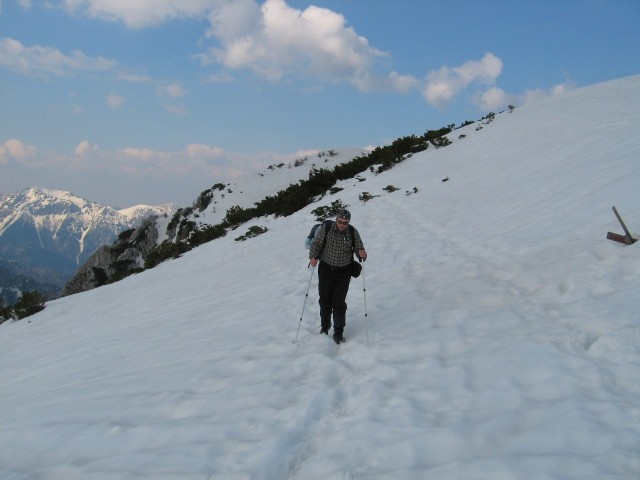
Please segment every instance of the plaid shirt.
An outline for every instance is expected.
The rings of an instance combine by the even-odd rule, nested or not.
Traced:
[[[317,258],[324,243],[324,248],[321,253],[320,261],[334,267],[343,267],[349,265],[353,258],[353,254],[359,250],[364,248],[359,232],[354,227],[350,226],[342,232],[339,230],[336,223],[332,221],[328,226],[324,224],[315,238],[310,248],[309,255],[310,259]],[[354,236],[354,243],[351,237],[352,231]],[[353,246],[355,243],[355,250]]]

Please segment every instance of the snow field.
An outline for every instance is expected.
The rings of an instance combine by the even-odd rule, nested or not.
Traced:
[[[310,211],[335,199],[330,196],[288,218],[261,218],[222,238],[122,282],[49,303],[44,311],[26,321],[0,326],[0,477],[10,479],[281,479],[574,480],[633,480],[640,476],[640,388],[636,379],[640,366],[640,260],[637,243],[628,247],[605,239],[607,230],[620,231],[610,206],[617,205],[636,237],[639,232],[638,194],[640,137],[635,134],[640,109],[639,76],[581,89],[501,116],[478,132],[473,125],[449,147],[419,154],[381,175],[364,174],[365,182],[345,181],[336,197],[348,204],[369,253],[362,277],[352,281],[348,299],[346,343],[339,347],[318,332],[317,277],[314,273],[297,343],[293,343],[310,277],[303,241],[314,219]],[[269,232],[243,243],[232,240],[253,224],[267,227]],[[357,199],[364,190],[379,196],[365,203]],[[400,189],[389,194],[382,189],[391,184]]]

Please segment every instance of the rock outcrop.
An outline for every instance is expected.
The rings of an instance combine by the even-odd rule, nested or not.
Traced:
[[[157,216],[153,216],[146,219],[138,228],[122,232],[112,245],[99,247],[78,270],[71,280],[64,287],[62,295],[65,296],[89,290],[110,283],[117,281],[131,274],[143,270],[146,255],[155,248],[158,238],[158,231],[156,222]]]

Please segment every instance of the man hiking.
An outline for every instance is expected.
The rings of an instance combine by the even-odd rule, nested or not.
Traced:
[[[351,278],[351,264],[354,252],[361,261],[366,261],[367,254],[359,233],[350,223],[351,215],[348,210],[339,210],[335,222],[329,221],[324,222],[320,231],[311,245],[309,252],[310,265],[314,267],[319,264],[318,274],[319,280],[319,299],[321,323],[320,333],[327,334],[331,327],[333,314],[334,339],[337,344],[345,341],[343,336],[346,320],[346,312],[347,308],[346,299]]]

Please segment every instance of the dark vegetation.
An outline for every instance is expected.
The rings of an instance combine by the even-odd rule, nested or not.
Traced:
[[[11,307],[4,306],[0,300],[0,324],[7,320],[16,319],[22,319],[32,315],[44,309],[45,308],[44,304],[46,299],[43,295],[36,291],[29,292],[24,292],[18,302]]]
[[[178,257],[185,252],[202,244],[226,235],[228,231],[236,229],[239,225],[260,217],[269,215],[288,216],[311,204],[318,196],[322,196],[328,191],[333,194],[342,189],[335,186],[338,181],[356,177],[366,170],[376,173],[380,173],[390,169],[416,153],[424,151],[430,146],[440,148],[452,143],[446,136],[454,129],[454,124],[437,130],[429,130],[422,136],[412,135],[397,139],[389,145],[376,148],[366,155],[355,157],[350,161],[336,166],[332,169],[323,169],[313,168],[307,178],[255,203],[253,207],[234,206],[228,209],[224,218],[220,224],[199,227],[188,217],[194,212],[193,208],[181,209],[177,211],[168,228],[176,231],[176,241],[165,241],[148,254],[145,260],[145,268],[152,268],[165,260]],[[194,208],[201,211],[208,207],[215,192],[224,190],[225,184],[217,184],[200,194]],[[264,232],[251,231],[236,240],[243,240]],[[327,153],[323,152],[318,157],[337,155],[333,150]],[[281,168],[285,165],[274,165],[273,168]],[[303,164],[307,159],[300,159],[299,164]],[[365,195],[363,202],[372,197]],[[325,218],[329,215],[317,215]]]

